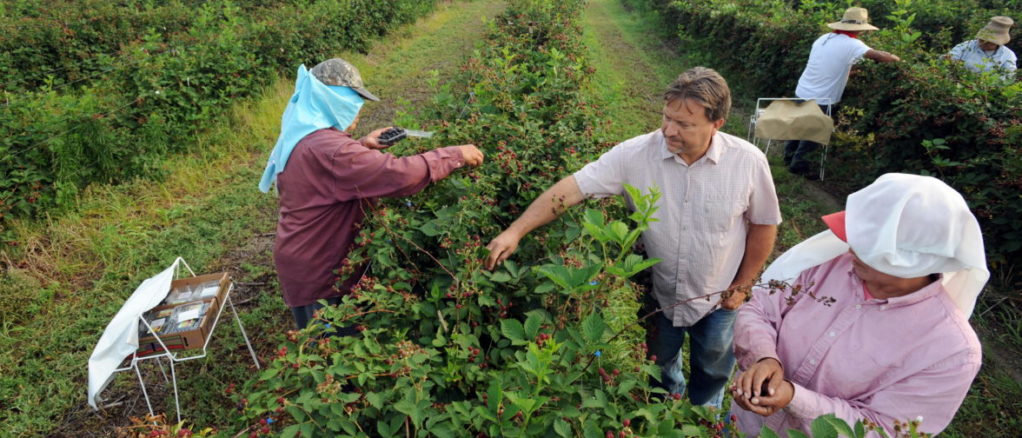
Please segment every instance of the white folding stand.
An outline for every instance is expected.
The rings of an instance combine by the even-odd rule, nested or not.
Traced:
[[[806,99],[800,98],[758,98],[756,106],[754,111],[750,117],[748,125],[747,140],[759,147],[760,138],[755,135],[756,124],[765,107],[763,103],[781,100],[788,101],[803,101],[814,100],[819,102],[821,98],[810,98]],[[824,152],[821,157],[819,177],[821,181],[824,179],[824,164],[829,147],[829,143],[824,145]],[[764,150],[764,154],[769,154],[770,147],[772,143],[773,139],[765,139],[766,142]],[[832,118],[832,104],[821,105],[826,107],[826,115]]]
[[[123,371],[134,370],[138,378],[150,415],[154,413],[139,366],[142,361],[155,359],[166,381],[173,384],[175,406],[178,422],[181,422],[181,413],[176,376],[175,363],[204,358],[207,354],[207,348],[226,305],[221,305],[213,321],[200,354],[191,356],[181,357],[167,348],[160,336],[156,333],[141,314],[138,319],[155,335],[157,341],[162,348],[162,352],[139,357],[135,354],[131,355],[130,365],[114,370],[115,373]],[[261,368],[260,364],[230,297],[234,284],[230,282],[224,300],[231,309],[232,313],[257,369]],[[166,374],[161,359],[166,359],[169,364],[171,375],[169,379]],[[183,259],[179,259],[192,276],[197,276]],[[179,278],[180,264],[175,270],[175,278]]]

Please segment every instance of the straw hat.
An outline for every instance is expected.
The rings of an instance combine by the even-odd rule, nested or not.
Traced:
[[[1000,45],[1006,45],[1010,40],[1009,29],[1013,24],[1013,20],[1005,16],[996,16],[991,19],[989,23],[977,33],[976,38],[994,43]]]
[[[868,23],[868,13],[866,9],[858,7],[851,7],[846,10],[841,20],[837,22],[826,24],[829,28],[837,30],[850,31],[865,31],[878,30],[878,28]]]

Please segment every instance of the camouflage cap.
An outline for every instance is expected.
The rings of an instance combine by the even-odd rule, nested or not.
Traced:
[[[350,63],[340,58],[333,58],[322,62],[313,67],[310,71],[318,80],[327,85],[342,86],[350,87],[363,97],[369,100],[376,101],[380,99],[364,88],[364,84],[361,76],[357,68]]]

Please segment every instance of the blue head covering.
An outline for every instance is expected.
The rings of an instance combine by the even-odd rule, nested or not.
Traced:
[[[296,144],[307,135],[317,130],[332,127],[343,131],[352,124],[364,103],[363,98],[350,87],[326,85],[309,72],[303,64],[298,69],[295,90],[282,116],[281,131],[275,146],[271,153],[258,188],[263,192],[268,192],[280,172],[284,170],[287,161]]]

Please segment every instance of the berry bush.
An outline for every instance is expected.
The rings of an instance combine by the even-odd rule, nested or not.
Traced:
[[[81,2],[51,1],[44,9],[31,2],[4,2],[0,7],[0,70],[4,91],[0,121],[0,239],[11,239],[4,231],[4,223],[11,217],[28,217],[72,203],[81,190],[91,183],[114,183],[138,176],[158,176],[162,157],[183,150],[195,134],[218,120],[237,99],[252,96],[281,73],[292,74],[299,63],[314,64],[342,50],[366,50],[370,40],[395,25],[408,22],[432,9],[434,0],[322,0],[307,2],[275,1],[243,2],[243,6],[230,1],[112,2],[89,0]]]
[[[657,194],[629,193],[635,209],[625,221],[607,218],[627,215],[615,204],[596,203],[582,213],[537,230],[506,265],[491,273],[481,268],[485,244],[530,203],[539,191],[596,156],[607,144],[593,135],[597,112],[580,93],[593,71],[585,65],[578,21],[584,1],[514,0],[492,23],[485,46],[469,60],[458,77],[438,89],[427,123],[439,126],[438,139],[410,149],[470,141],[484,147],[490,159],[473,172],[455,175],[412,198],[375,203],[339,280],[367,263],[372,267],[340,305],[323,310],[324,324],[290,336],[266,371],[246,384],[236,397],[251,434],[278,433],[284,436],[393,436],[399,434],[419,436],[718,436],[725,426],[717,414],[650,388],[648,381],[659,370],[646,356],[643,332],[635,325],[639,290],[626,279],[656,262],[632,253],[632,246],[656,210]],[[320,337],[334,326],[357,326],[360,336],[340,338]]]

